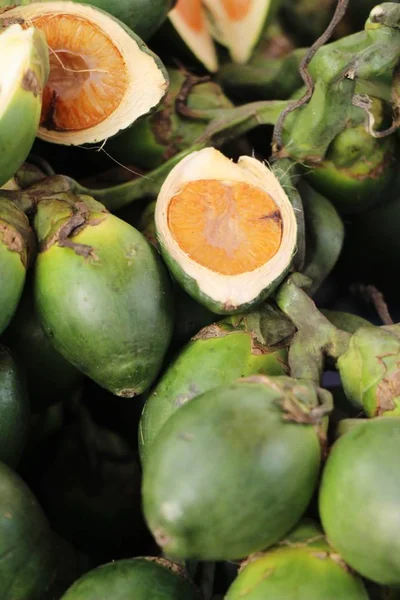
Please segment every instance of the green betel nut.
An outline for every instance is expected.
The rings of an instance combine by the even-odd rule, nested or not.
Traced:
[[[106,211],[102,205],[87,197],[71,198],[64,194],[61,200],[54,198],[39,202],[34,223],[41,247],[36,263],[34,284],[36,305],[43,328],[54,346],[67,360],[100,385],[117,395],[131,397],[141,394],[152,384],[160,368],[172,335],[174,317],[171,302],[171,288],[167,273],[155,249],[136,229]]]
[[[241,566],[239,574],[227,592],[226,600],[266,600],[266,598],[292,600],[336,600],[340,598],[348,600],[368,600],[368,596],[360,577],[352,573],[333,548],[329,546],[321,529],[313,522],[303,521],[276,546],[264,553],[251,556]]]
[[[245,557],[275,543],[292,528],[304,513],[316,486],[322,453],[321,448],[325,434],[322,416],[329,407],[331,396],[307,382],[298,381],[285,377],[270,377],[256,376],[237,383],[218,387],[192,399],[171,416],[162,428],[150,449],[145,463],[142,491],[144,515],[156,540],[167,555],[188,559],[211,560],[231,560]]]
[[[370,417],[400,413],[400,338],[391,330],[369,326],[363,326],[352,335],[347,351],[338,360],[337,365],[345,392],[350,400],[361,405]]]

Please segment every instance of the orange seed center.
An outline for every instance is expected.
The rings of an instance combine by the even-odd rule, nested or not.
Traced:
[[[117,109],[126,91],[128,84],[128,73],[123,57],[115,45],[97,25],[83,18],[67,14],[51,14],[33,19],[33,24],[44,32],[49,46],[50,54],[50,76],[44,91],[41,124],[49,129],[62,130],[82,130],[99,124]]]
[[[221,0],[223,6],[228,17],[233,21],[238,21],[243,20],[247,16],[250,11],[252,4],[253,0]]]
[[[282,220],[280,211],[271,196],[256,186],[240,182],[206,179],[186,183],[172,199],[168,207],[168,223],[171,234],[181,249],[192,259],[199,264],[213,271],[226,275],[235,275],[255,270],[269,261],[276,253],[281,245],[282,235]]]

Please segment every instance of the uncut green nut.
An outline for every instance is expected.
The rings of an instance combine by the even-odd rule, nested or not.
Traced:
[[[37,600],[42,599],[53,578],[55,563],[52,545],[52,533],[46,517],[39,503],[26,484],[17,473],[0,461],[0,598],[7,600]]]
[[[342,214],[351,214],[363,211],[378,203],[395,179],[397,172],[397,155],[398,151],[396,136],[392,135],[383,138],[375,138],[366,130],[365,124],[346,129],[335,138],[330,145],[323,161],[313,167],[307,172],[306,177],[313,187],[328,198]],[[382,103],[378,104],[374,112],[377,116],[375,127],[382,127],[383,118],[377,111],[383,112]]]
[[[15,467],[18,463],[26,442],[28,434],[30,411],[29,399],[24,374],[12,355],[5,346],[0,345],[0,460],[11,467]]]
[[[398,535],[400,519],[400,464],[398,459],[400,451],[400,416],[385,418],[364,419],[353,428],[339,437],[331,449],[322,474],[319,492],[319,513],[323,528],[330,542],[346,563],[360,575],[379,584],[400,587],[400,539]]]
[[[138,557],[133,559],[118,560],[101,566],[88,572],[79,579],[66,591],[61,600],[175,600],[201,600],[200,592],[189,578],[185,570],[176,564],[163,558],[151,557]]]
[[[45,37],[40,31],[32,27],[24,29],[18,24],[14,24],[2,30],[2,25],[6,24],[0,20],[0,187],[13,177],[15,173],[26,159],[34,142],[39,125],[42,106],[42,93],[49,74],[49,66],[48,49]]]
[[[284,375],[288,373],[287,356],[287,340],[293,332],[289,323],[282,318],[272,306],[265,304],[260,310],[244,315],[229,317],[202,329],[183,347],[176,358],[165,371],[145,403],[139,426],[139,448],[142,462],[144,462],[151,445],[166,421],[182,406],[196,396],[220,385],[233,382],[241,377],[260,374],[272,376]]]
[[[167,555],[186,559],[211,560],[234,560],[262,550],[276,543],[295,525],[305,512],[317,484],[325,435],[325,421],[322,417],[330,408],[332,398],[330,393],[315,387],[312,383],[284,377],[254,376],[233,384],[220,386],[193,398],[172,415],[164,425],[151,446],[144,467],[142,490],[144,516],[157,542]]]
[[[352,335],[347,351],[338,359],[337,365],[345,392],[349,400],[362,406],[369,417],[392,414],[400,414],[400,336],[398,337],[395,329],[370,326],[363,326]]]
[[[0,280],[1,284],[0,291],[0,334],[5,330],[16,310],[23,291],[30,254],[34,242],[32,229],[26,216],[9,200],[0,196]]]
[[[330,547],[321,528],[311,521],[303,521],[281,541],[267,552],[251,556],[242,564],[238,576],[229,589],[225,600],[339,600],[368,600],[368,596],[361,578],[351,572],[332,547]]]
[[[37,310],[44,331],[54,346],[68,361],[101,386],[118,396],[132,397],[142,393],[152,384],[160,369],[172,335],[173,319],[171,288],[167,273],[156,251],[140,232],[107,211],[104,206],[88,196],[76,196],[66,194],[39,202],[34,222],[40,245],[40,250],[35,267],[34,293]]]

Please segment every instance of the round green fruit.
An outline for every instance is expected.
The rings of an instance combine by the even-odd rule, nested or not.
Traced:
[[[144,515],[157,542],[168,555],[185,559],[214,560],[228,560],[241,558],[274,544],[294,526],[306,509],[317,483],[321,457],[321,447],[318,428],[313,428],[312,407],[318,406],[318,393],[312,385],[283,377],[270,378],[258,376],[234,384],[218,387],[194,398],[169,418],[154,441],[149,451],[144,468],[142,491]]]
[[[130,600],[172,600],[200,600],[200,594],[183,570],[175,564],[167,560],[153,557],[145,558],[119,560],[99,567],[86,574],[73,584],[71,588],[63,595],[61,600]]]
[[[363,124],[353,128],[346,129],[335,138],[328,149],[326,156],[322,162],[308,170],[305,176],[315,189],[327,197],[337,208],[343,214],[350,214],[360,212],[378,203],[394,181],[397,173],[398,143],[395,134],[380,140],[372,137]]]
[[[268,599],[291,600],[336,600],[340,598],[348,600],[369,600],[361,578],[350,572],[346,565],[328,544],[321,529],[313,522],[303,522],[275,547],[265,553],[252,556],[242,565],[238,576],[229,589],[225,600],[264,600]]]
[[[371,417],[386,415],[400,414],[400,371],[399,367],[400,361],[400,331],[367,325],[359,328],[351,337],[348,348],[345,353],[341,355],[337,362],[337,366],[346,395],[353,403],[362,405],[367,415]]]
[[[9,600],[37,600],[43,597],[45,591],[51,582],[53,574],[52,534],[44,514],[33,494],[20,477],[4,464],[0,464],[0,597]]]
[[[395,417],[382,417],[362,422],[335,442],[323,472],[319,498],[319,507],[322,525],[331,544],[350,567],[365,577],[383,585],[400,586],[400,541],[396,531],[400,521],[400,466],[397,458],[400,451],[400,417]]]
[[[248,317],[229,317],[217,323],[204,328],[185,346],[174,361],[166,370],[145,403],[139,426],[139,447],[143,463],[151,445],[166,421],[183,405],[196,396],[221,385],[231,383],[240,378],[252,375],[285,375],[287,371],[287,350],[281,339],[275,340],[277,346],[269,346],[261,331],[256,329],[256,324],[264,326],[266,335],[268,335],[268,316],[271,329],[275,326],[273,309],[266,306],[264,313],[249,313]]]
[[[6,329],[17,308],[24,287],[29,260],[33,234],[26,216],[9,200],[0,196],[0,280],[3,282],[0,295],[0,335]]]
[[[157,252],[137,230],[105,210],[103,206],[86,197],[72,207],[64,201],[48,200],[39,203],[34,223],[42,246],[36,262],[35,279],[35,301],[43,329],[53,345],[68,361],[101,386],[119,396],[132,397],[142,393],[152,384],[160,369],[172,335],[173,317],[170,282]],[[80,210],[83,227],[73,228]],[[72,224],[71,237],[63,238],[63,232]]]
[[[30,408],[24,375],[15,362],[9,351],[5,347],[0,345],[0,460],[11,467],[17,464],[21,454],[28,434]]]

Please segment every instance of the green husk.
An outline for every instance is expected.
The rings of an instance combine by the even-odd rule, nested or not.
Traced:
[[[62,596],[62,600],[110,600],[128,600],[132,595],[132,589],[135,593],[135,600],[146,600],[150,597],[154,600],[200,600],[200,593],[183,569],[176,564],[163,558],[151,557],[138,557],[133,559],[118,560],[98,567],[86,574],[73,584],[71,588]]]
[[[6,347],[0,345],[0,460],[11,467],[16,467],[22,454],[23,449],[27,439],[30,413],[29,397],[28,396],[24,374],[22,370]]]
[[[371,133],[383,128],[384,121],[383,114],[384,106],[382,102],[376,101],[371,101],[370,115],[375,119],[373,130],[365,124],[346,129],[334,139],[328,149],[324,160],[307,171],[305,176],[312,186],[331,200],[341,214],[350,214],[362,211],[382,201],[386,191],[392,186],[397,174],[397,163],[399,152],[398,144],[395,133],[382,139],[373,137]]]
[[[172,335],[173,323],[170,285],[167,274],[155,250],[138,231],[106,210],[104,206],[87,196],[76,197],[65,193],[57,196],[41,199],[37,206],[34,224],[41,247],[36,263],[34,289],[36,305],[43,329],[59,352],[77,368],[114,394],[129,397],[140,394],[152,384],[160,368]]]
[[[26,216],[9,200],[0,196],[0,279],[3,283],[0,301],[0,334],[6,329],[17,308],[22,293],[34,243],[33,233]]]
[[[240,567],[239,575],[228,590],[225,600],[263,600],[267,598],[285,598],[285,600],[335,600],[340,597],[349,600],[369,600],[361,578],[351,572],[327,541],[321,528],[311,521],[303,521],[275,547],[264,553],[251,556]]]
[[[340,437],[335,443],[330,453],[323,473],[319,495],[319,512],[324,530],[330,542],[348,565],[364,577],[383,585],[398,587],[400,583],[400,546],[398,537],[393,533],[400,514],[399,464],[398,460],[400,433],[400,416],[368,419]]]
[[[233,317],[228,317],[199,331],[181,351],[172,363],[164,372],[160,380],[147,398],[142,414],[139,426],[139,448],[143,464],[153,442],[164,424],[180,407],[190,401],[196,396],[222,384],[233,383],[236,379],[253,375],[287,375],[287,344],[294,330],[290,322],[270,304],[264,304],[259,311]]]
[[[151,448],[145,464],[142,491],[144,516],[156,540],[165,552],[175,557],[204,560],[230,560],[244,557],[276,543],[302,516],[316,486],[321,456],[321,442],[325,434],[324,416],[331,409],[332,395],[310,383],[285,377],[268,377],[255,376],[237,383],[218,387],[196,397],[182,407],[164,425]],[[185,485],[181,484],[181,473],[185,473]]]

